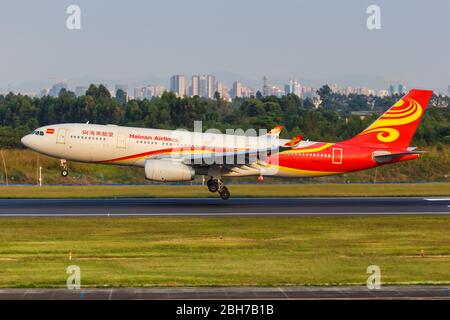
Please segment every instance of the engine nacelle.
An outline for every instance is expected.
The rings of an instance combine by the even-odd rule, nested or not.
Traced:
[[[194,169],[182,163],[169,160],[163,160],[151,159],[145,161],[145,176],[147,180],[162,181],[164,182],[169,181],[189,181],[194,179],[195,173]]]

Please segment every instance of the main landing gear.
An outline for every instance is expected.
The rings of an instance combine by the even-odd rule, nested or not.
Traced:
[[[228,189],[223,183],[220,179],[214,179],[212,178],[208,180],[207,185],[210,192],[218,192],[220,196],[223,200],[228,200],[230,197],[230,193]]]
[[[61,159],[60,162],[60,166],[62,167],[61,174],[62,177],[67,177],[69,173],[68,171],[67,162],[65,159]]]

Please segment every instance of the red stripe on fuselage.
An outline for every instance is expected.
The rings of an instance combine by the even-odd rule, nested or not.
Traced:
[[[169,151],[173,149],[160,149],[158,150],[150,151],[137,154],[134,154],[122,157],[112,159],[108,160],[98,161],[101,163],[106,163],[111,162],[128,160],[136,158],[144,157],[145,156],[163,153],[169,152]]]

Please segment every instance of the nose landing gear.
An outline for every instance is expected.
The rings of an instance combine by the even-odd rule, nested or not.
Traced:
[[[61,174],[62,177],[67,177],[69,173],[68,171],[67,162],[65,159],[61,159],[60,162],[60,166],[62,167]]]
[[[223,183],[220,179],[214,179],[212,178],[208,180],[207,185],[210,192],[218,192],[220,196],[223,200],[228,200],[230,197],[230,193],[228,189]]]

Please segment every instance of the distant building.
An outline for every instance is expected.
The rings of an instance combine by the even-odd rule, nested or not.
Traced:
[[[163,93],[167,91],[165,87],[160,85],[155,85],[153,89],[154,91],[154,97],[160,97]]]
[[[389,94],[388,90],[379,90],[378,92],[378,96],[381,97],[385,97],[389,95]]]
[[[223,98],[223,85],[220,81],[216,81],[216,92],[218,92],[219,93],[221,98]]]
[[[156,93],[154,87],[155,86],[147,86],[144,91],[144,98],[150,100],[154,98],[154,97],[158,97],[161,95],[156,95]]]
[[[222,99],[223,99],[230,102],[232,101],[232,99],[230,95],[230,90],[231,92],[230,88],[226,87],[227,86],[222,86],[222,90],[221,95]]]
[[[395,89],[393,84],[389,85],[388,91],[390,96],[393,96],[395,93]]]
[[[62,89],[66,89],[67,91],[67,87],[68,87],[66,83],[62,83],[62,82],[53,85],[50,90],[49,95],[53,97],[58,97],[60,92]]]
[[[316,90],[316,88],[309,87],[305,87],[302,93],[303,98],[307,99],[313,99],[318,97]]]
[[[449,84],[447,90],[447,94],[450,98],[450,85]]]
[[[150,100],[153,98],[160,97],[166,90],[167,89],[163,86],[159,85],[147,85],[149,86],[142,87],[138,87],[134,89],[134,94],[133,98],[136,100],[142,100],[146,99]]]
[[[198,96],[213,99],[216,91],[220,93],[221,90],[218,90],[217,86],[218,80],[217,82],[215,76],[211,75],[193,75],[191,84],[189,88],[189,96]]]
[[[224,83],[219,82],[221,81],[216,81],[216,90],[220,95],[221,99],[228,101],[231,101],[230,93],[230,89],[222,84]]]
[[[50,88],[45,88],[41,90],[39,96],[41,97],[48,96],[50,92]]]
[[[335,83],[333,83],[333,84],[329,86],[332,92],[334,93],[338,93],[340,91],[340,87]]]
[[[231,91],[231,97],[234,99],[242,96],[242,86],[240,82],[241,81],[235,81],[233,84]]]
[[[78,98],[79,96],[83,96],[85,95],[87,90],[88,90],[88,88],[84,86],[77,86],[75,89],[75,94]]]
[[[269,96],[273,96],[282,97],[284,94],[284,88],[283,88],[279,86],[270,86],[267,91],[267,95]]]
[[[134,88],[134,93],[133,98],[136,100],[142,100],[144,99],[144,95],[145,89],[144,87],[136,87],[138,88]]]
[[[357,88],[356,91],[357,94],[362,95],[366,95],[366,96],[370,95],[370,91],[372,90],[369,90],[369,89],[365,87],[360,87],[362,88]]]
[[[302,97],[302,87],[300,83],[296,80],[291,79],[284,87],[284,89],[285,95],[290,94],[294,94],[298,96],[298,97]]]
[[[202,97],[207,97],[207,80],[206,76],[202,75],[203,76],[199,76],[199,80],[198,95]]]
[[[118,101],[122,104],[126,104],[128,101],[128,86],[126,85],[116,85],[115,88],[115,96]]]
[[[166,90],[167,89],[163,86],[157,85],[150,85],[144,88],[144,98],[150,100],[153,98],[160,97]]]
[[[116,100],[121,104],[126,104],[128,101],[128,96],[127,92],[125,92],[121,89],[120,89],[116,91]]]
[[[355,89],[353,87],[349,86],[348,86],[344,88],[342,92],[346,95],[353,94],[355,93]]]
[[[206,97],[211,99],[214,98],[214,95],[216,91],[216,81],[215,76],[211,75],[207,75],[206,78]]]
[[[198,96],[199,94],[199,90],[200,76],[198,75],[193,75],[192,78],[192,82],[190,87],[190,91],[189,95],[192,96]]]
[[[128,87],[127,85],[117,84],[115,86],[115,92],[116,94],[118,90],[121,90],[128,94]]]
[[[247,97],[256,96],[256,89],[251,87],[242,86],[241,91],[242,98],[243,97]]]
[[[176,96],[181,97],[185,96],[186,94],[186,85],[185,76],[183,75],[173,75],[170,79],[170,91],[174,93],[175,93]]]
[[[407,87],[401,84],[398,84],[398,93],[401,95],[405,94],[407,89],[405,88]]]

